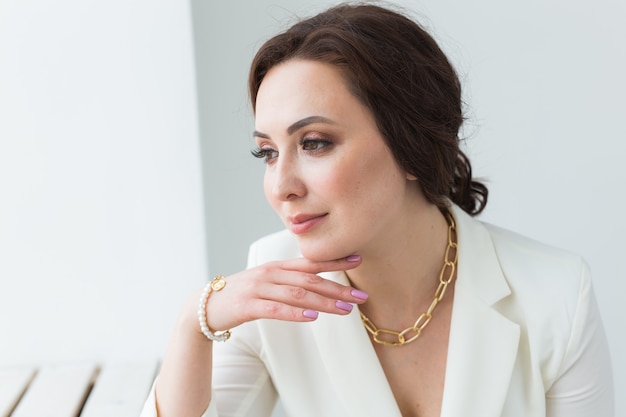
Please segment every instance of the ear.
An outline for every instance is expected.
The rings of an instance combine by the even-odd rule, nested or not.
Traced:
[[[409,173],[406,173],[406,179],[410,181],[416,181],[417,179],[417,177]]]

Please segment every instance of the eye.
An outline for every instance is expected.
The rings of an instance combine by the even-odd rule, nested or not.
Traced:
[[[263,148],[258,148],[251,151],[251,154],[255,157],[264,159],[264,163],[268,163],[272,160],[278,157],[278,151],[275,150],[271,148],[265,147]]]
[[[303,150],[309,152],[313,152],[313,153],[321,151],[324,148],[331,145],[332,143],[331,141],[322,139],[306,139],[306,138],[302,140],[301,145]]]

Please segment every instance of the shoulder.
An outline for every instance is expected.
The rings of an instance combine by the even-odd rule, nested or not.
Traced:
[[[584,267],[585,261],[581,256],[570,251],[546,244],[512,231],[496,226],[487,223],[483,223],[490,235],[499,260],[503,266],[509,265],[531,270],[534,272],[541,272],[542,274],[561,275],[579,272]]]
[[[287,230],[283,230],[263,237],[257,240],[250,245],[248,260],[248,266],[252,266],[272,261],[286,259],[293,259],[301,256],[295,237]]]
[[[532,300],[539,301],[545,297],[565,298],[573,302],[578,297],[580,286],[585,277],[588,268],[582,257],[573,253],[538,241],[509,230],[487,223],[471,217],[454,206],[453,212],[458,228],[459,262],[459,273],[467,272],[462,279],[479,293],[479,297],[489,302],[501,299],[503,295],[510,293],[520,301],[519,297],[531,296]]]
[[[582,256],[566,250],[549,245],[500,227],[484,223],[485,227],[490,234],[494,249],[503,273],[512,289],[519,291],[526,289],[533,291],[537,297],[542,298],[538,291],[544,292],[547,297],[557,296],[561,299],[568,299],[574,302],[578,298],[583,281],[589,278],[588,266]]]
[[[529,323],[540,328],[551,322],[553,326],[569,326],[578,309],[583,298],[591,296],[591,275],[587,264],[582,256],[538,241],[509,230],[488,224],[484,224],[491,238],[501,272],[512,293],[505,304],[515,305],[517,312],[522,314]],[[554,320],[545,320],[550,316]]]

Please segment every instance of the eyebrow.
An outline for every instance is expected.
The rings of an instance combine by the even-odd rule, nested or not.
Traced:
[[[290,135],[302,128],[313,123],[337,124],[332,120],[322,116],[309,116],[294,123],[287,128],[287,133]],[[255,130],[253,133],[253,137],[258,137],[266,139],[270,139],[269,135]]]

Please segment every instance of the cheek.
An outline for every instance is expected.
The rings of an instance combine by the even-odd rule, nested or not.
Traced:
[[[321,200],[329,204],[335,204],[344,200],[353,198],[355,192],[359,187],[358,182],[360,177],[357,169],[352,165],[353,161],[334,160],[312,165],[310,167],[305,174],[307,191],[317,199]]]
[[[277,201],[274,197],[272,191],[272,183],[271,176],[266,172],[264,175],[263,186],[266,199],[272,208],[280,215],[280,213],[278,210],[278,205]]]
[[[352,181],[355,188],[354,193],[367,200],[365,206],[370,210],[376,211],[380,210],[380,205],[385,206],[402,199],[402,194],[406,181],[403,171],[397,165],[391,155],[381,150],[378,154],[371,153],[360,161],[359,169],[353,173]]]

